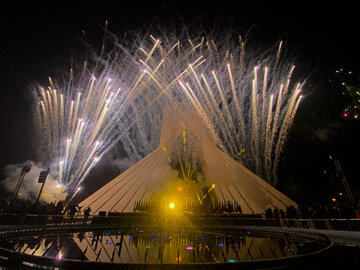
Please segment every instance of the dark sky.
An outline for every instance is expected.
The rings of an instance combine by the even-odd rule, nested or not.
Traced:
[[[33,131],[31,119],[31,101],[28,87],[31,82],[46,82],[48,76],[60,69],[69,69],[71,57],[75,51],[83,29],[96,40],[97,33],[101,39],[101,26],[109,19],[109,30],[115,33],[138,28],[150,23],[154,18],[158,18],[161,23],[165,23],[179,16],[186,22],[200,20],[210,24],[215,19],[220,26],[232,25],[241,31],[255,25],[259,36],[265,41],[275,42],[282,36],[287,40],[287,45],[299,51],[300,55],[299,62],[304,64],[306,71],[315,73],[315,79],[310,81],[309,86],[316,88],[323,82],[322,74],[329,68],[342,66],[357,70],[358,51],[356,6],[340,1],[329,3],[324,6],[315,5],[315,1],[308,3],[304,1],[290,1],[274,4],[275,1],[215,1],[162,1],[71,1],[27,1],[0,1],[0,96],[1,100],[0,113],[0,168],[9,163],[17,163],[34,158],[34,146],[31,142]],[[293,141],[289,140],[290,148],[300,152],[299,141],[304,139],[295,135]],[[296,155],[289,153],[289,160],[286,165],[296,171]],[[309,114],[305,105],[299,121],[304,125]],[[303,147],[301,157],[305,158],[309,155]],[[100,178],[103,171],[99,170],[93,173]],[[347,154],[347,149],[343,149],[343,155]],[[309,173],[315,168],[309,167]],[[308,106],[316,106],[310,102]],[[359,176],[353,174],[352,178]],[[355,149],[349,149],[350,153]]]

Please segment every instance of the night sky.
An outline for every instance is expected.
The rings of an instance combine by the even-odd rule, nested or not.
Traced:
[[[358,181],[359,132],[360,121],[344,121],[341,116],[341,110],[344,102],[338,94],[336,86],[332,83],[334,70],[340,68],[353,71],[354,76],[359,73],[357,33],[359,24],[355,6],[347,4],[343,1],[325,6],[314,6],[315,1],[308,3],[301,1],[289,1],[284,4],[273,4],[274,1],[237,1],[235,5],[230,1],[219,1],[211,4],[207,1],[148,1],[144,3],[140,1],[0,1],[0,77],[0,96],[1,100],[0,113],[0,170],[7,164],[12,164],[35,158],[35,146],[31,138],[34,133],[31,113],[32,105],[28,86],[34,82],[47,83],[47,78],[59,70],[69,70],[72,56],[76,57],[82,29],[86,32],[94,43],[101,42],[102,29],[105,20],[109,20],[109,30],[115,34],[145,26],[155,19],[164,24],[180,16],[187,24],[198,20],[210,25],[215,21],[221,27],[231,26],[236,29],[244,32],[253,26],[255,30],[254,38],[272,44],[284,37],[287,47],[298,52],[298,69],[309,76],[305,89],[306,97],[299,110],[282,159],[279,173],[280,179],[279,188],[299,200],[302,193],[308,201],[316,200],[317,191],[325,188],[334,189],[342,187],[322,172],[329,166],[328,155],[332,154],[340,160],[351,187],[356,191],[360,188]],[[89,182],[94,189],[120,173],[107,165],[105,161],[101,161],[98,167],[91,173]],[[0,180],[5,176],[1,170]]]

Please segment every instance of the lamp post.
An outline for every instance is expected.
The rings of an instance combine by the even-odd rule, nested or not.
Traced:
[[[338,160],[337,159],[333,159],[330,155],[330,159],[334,162],[335,168],[335,172],[336,174],[340,179],[341,180],[348,198],[351,203],[354,204],[354,198],[350,188],[346,179],[345,176],[344,172]]]
[[[35,204],[38,203],[39,200],[45,184],[46,180],[47,177],[49,172],[49,168],[48,167],[47,171],[44,171],[40,172],[39,179],[38,178],[38,183],[42,183],[42,185],[37,198]]]
[[[18,193],[20,189],[20,187],[23,181],[25,176],[31,169],[32,165],[31,161],[27,160],[24,165],[21,171],[21,173],[18,181],[16,185],[12,196],[13,198],[17,197]]]

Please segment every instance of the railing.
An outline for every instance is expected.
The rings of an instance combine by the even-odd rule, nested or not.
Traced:
[[[192,225],[197,226],[229,226],[234,225],[271,227],[296,228],[309,229],[332,230],[353,231],[360,231],[360,219],[292,219],[282,218],[278,219],[260,218],[246,218],[239,216],[186,216]],[[57,226],[66,225],[88,225],[93,224],[118,225],[127,225],[131,226],[131,224],[137,225],[144,224],[152,225],[157,223],[161,224],[161,216],[155,216],[128,214],[124,214],[120,216],[112,216],[108,217],[104,216],[93,216],[86,218],[83,216],[79,215],[72,217],[68,215],[42,215],[20,214],[0,214],[0,231],[2,227],[16,226],[41,225],[53,225]]]
[[[277,219],[257,218],[224,218],[226,217],[216,219],[216,223],[227,225],[242,225],[263,226],[280,227],[291,228],[314,229],[322,230],[355,231],[360,231],[360,219],[293,219],[281,218]],[[207,219],[207,222],[211,222],[211,219]]]
[[[23,214],[0,214],[0,226],[3,225],[58,225],[81,224],[88,224],[91,222],[91,218],[87,219],[83,216],[78,215],[73,217],[66,215],[45,215]]]

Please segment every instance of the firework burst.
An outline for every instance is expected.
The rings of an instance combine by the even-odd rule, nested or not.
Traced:
[[[159,140],[149,140],[148,138],[159,138],[161,126],[161,113],[163,108],[170,105],[182,107],[184,103],[189,104],[199,113],[214,140],[221,149],[253,171],[274,184],[278,181],[276,176],[279,159],[302,97],[300,94],[303,83],[295,83],[291,81],[295,68],[291,60],[281,56],[282,50],[282,41],[276,47],[264,51],[254,50],[245,51],[245,42],[239,37],[239,43],[228,42],[229,38],[223,38],[226,42],[217,43],[209,37],[204,37],[193,40],[174,36],[170,39],[165,35],[150,58],[149,63],[157,63],[161,62],[161,66],[154,67],[147,66],[148,70],[157,70],[156,75],[150,77],[155,88],[160,88],[164,94],[161,103],[148,109],[146,117],[139,119],[131,134],[124,139],[125,145],[133,145],[127,149],[129,154],[136,159],[141,158],[156,148]]]
[[[102,52],[93,64],[85,63],[80,73],[75,75],[71,69],[69,78],[63,83],[50,79],[48,88],[39,87],[41,122],[50,160],[56,160],[59,184],[68,186],[73,194],[104,153],[105,153],[121,140],[128,155],[135,160],[140,159],[158,147],[161,130],[162,110],[168,105],[183,108],[184,104],[190,104],[199,114],[213,139],[221,149],[256,173],[275,184],[278,161],[301,99],[300,91],[303,83],[292,83],[291,79],[295,68],[290,61],[281,59],[282,42],[273,50],[245,52],[245,42],[240,38],[238,43],[231,43],[229,37],[213,39],[208,37],[191,39],[187,36],[163,35],[161,41],[148,34],[146,38],[135,38],[133,43],[122,44],[115,42],[114,48],[107,53]]]
[[[137,110],[145,104],[145,99],[151,104],[154,93],[148,91],[147,85],[156,74],[157,70],[146,70],[147,63],[158,44],[155,40],[151,49],[147,52],[138,46],[134,51],[126,50],[123,46],[107,54],[103,53],[97,60],[91,69],[86,61],[81,72],[75,75],[71,69],[69,77],[64,84],[50,78],[48,88],[38,87],[41,120],[44,142],[47,146],[49,159],[57,161],[53,169],[58,173],[58,184],[69,186],[69,193],[74,193],[85,178],[101,157],[105,153],[125,135],[136,122],[139,115]],[[138,53],[147,56],[140,59]],[[161,96],[161,91],[157,94]]]

